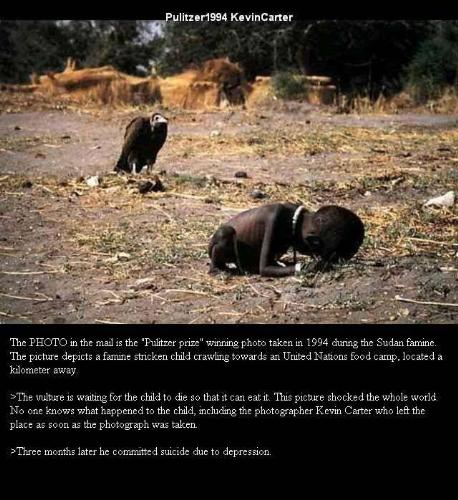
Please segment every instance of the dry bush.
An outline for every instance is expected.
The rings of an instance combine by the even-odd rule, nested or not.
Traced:
[[[400,103],[401,96],[397,102],[393,99],[387,99],[383,94],[379,94],[378,98],[374,100],[370,98],[368,94],[361,94],[354,96],[349,96],[342,93],[337,99],[337,111],[342,113],[368,114],[397,112]]]
[[[237,64],[232,63],[227,59],[213,59],[205,62],[201,68],[189,69],[183,73],[159,80],[160,89],[164,105],[168,107],[179,107],[187,109],[199,109],[218,108],[230,104],[243,104],[245,100],[245,95],[243,79],[243,72]]]
[[[197,109],[206,109],[219,107],[221,103],[221,95],[219,87],[217,83],[206,81],[195,81],[195,74],[190,71],[183,74],[160,80],[160,89],[162,98],[162,102],[164,106],[172,108]]]
[[[320,86],[306,85],[306,101],[311,104],[316,105],[331,105],[335,103],[336,87],[332,85]]]
[[[27,85],[15,84],[0,84],[0,91],[5,92],[17,93],[24,94],[32,93],[38,90],[40,90],[40,86],[38,85],[31,84]]]
[[[38,77],[39,84],[37,90],[41,90],[52,96],[58,96],[79,103],[86,103],[91,102],[99,104],[105,104],[116,105],[149,103],[162,100],[157,77],[144,78],[134,77],[117,71],[114,67],[110,66],[77,70],[73,69],[75,65],[73,61],[69,60],[63,73],[51,73]],[[34,80],[38,80],[35,75]]]
[[[152,77],[146,78],[135,77],[119,72],[112,65],[94,68],[76,69],[76,62],[69,57],[63,72],[43,75],[31,75],[31,79],[36,85],[18,86],[17,90],[23,92],[33,92],[37,90],[53,99],[59,99],[66,102],[81,104],[91,103],[107,105],[136,105],[160,101],[165,107],[191,109],[206,109],[219,108],[231,105],[244,105],[251,88],[244,80],[243,72],[239,65],[231,62],[226,58],[206,61],[200,68],[191,68],[181,74],[165,78]],[[257,97],[266,92],[260,88],[259,82],[253,86]],[[265,90],[269,86],[264,82]],[[16,91],[16,87],[10,90]],[[5,85],[4,90],[8,90]]]
[[[260,76],[255,79],[253,84],[249,85],[246,91],[247,96],[246,99],[246,104],[247,108],[268,107],[273,106],[276,100],[272,87],[271,82],[271,77],[264,77]]]
[[[455,87],[448,87],[443,91],[441,96],[436,100],[434,111],[440,113],[458,113],[458,89]]]
[[[221,58],[219,59],[214,59],[204,62],[201,69],[197,71],[196,80],[203,81],[209,81],[221,84],[226,87],[234,87],[242,84],[243,78],[243,73],[239,65],[231,62],[228,58]]]
[[[388,100],[387,104],[390,111],[395,112],[406,109],[413,108],[415,105],[414,101],[411,95],[408,91],[401,91]]]
[[[451,86],[443,89],[441,93],[434,98],[431,98],[426,101],[422,99],[418,98],[418,93],[413,87],[408,87],[404,90],[387,101],[389,111],[397,113],[402,110],[408,110],[423,111],[444,114],[458,113],[458,91],[456,87]]]
[[[208,81],[195,81],[189,86],[184,100],[183,107],[186,109],[203,109],[221,106],[222,100],[221,89],[217,83]]]
[[[177,108],[184,107],[184,103],[190,86],[194,81],[196,76],[196,71],[190,70],[181,74],[169,77],[164,79],[160,78],[158,79],[163,103],[166,107]]]
[[[443,91],[437,98],[428,100],[425,104],[415,99],[415,93],[411,88],[407,88],[391,97],[386,97],[381,94],[376,100],[372,100],[366,95],[349,96],[345,95],[338,96],[337,107],[338,112],[345,113],[367,114],[376,113],[397,113],[410,110],[445,114],[458,113],[458,90],[454,87],[447,87]]]
[[[72,71],[67,70],[61,73],[50,73],[39,77],[40,84],[45,87],[51,92],[60,93],[68,93],[90,88],[104,82],[115,80],[122,78],[122,74],[118,72],[111,66],[106,66],[95,68],[88,68],[80,70]]]

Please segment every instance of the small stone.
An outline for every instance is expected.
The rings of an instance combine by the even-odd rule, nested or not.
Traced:
[[[145,194],[153,190],[153,183],[150,181],[145,181],[147,182],[143,182],[138,185],[138,189],[140,194]]]
[[[140,183],[138,187],[139,191],[141,194],[145,194],[149,192],[161,192],[165,191],[165,188],[163,184],[157,175],[156,175],[153,180],[154,181],[147,181]]]
[[[210,134],[210,138],[211,136],[212,138],[221,136],[221,132],[222,131],[214,129],[216,130],[212,130]]]
[[[121,252],[116,255],[117,260],[122,261],[127,261],[131,259],[131,254],[125,252]]]
[[[25,181],[21,184],[22,189],[23,188],[30,188],[34,185],[33,184],[30,180],[27,180]]]
[[[244,171],[237,171],[234,175],[235,178],[248,178],[248,174]]]
[[[140,278],[142,279],[137,279],[134,284],[129,285],[129,288],[136,290],[145,290],[149,289],[156,288],[156,279],[154,278]]]
[[[425,207],[430,206],[449,207],[453,206],[455,202],[455,195],[454,191],[450,191],[444,194],[444,195],[433,198],[427,201],[424,205]]]
[[[250,197],[254,199],[263,199],[267,197],[267,194],[257,188],[250,193]]]
[[[100,182],[99,181],[99,177],[97,176],[90,176],[85,179],[86,184],[90,187],[95,187],[99,186]]]
[[[16,126],[15,125],[14,130],[17,131],[21,130],[21,127],[20,126]]]
[[[254,136],[255,137],[250,137],[247,141],[248,145],[254,145],[261,144],[262,142],[261,138]]]

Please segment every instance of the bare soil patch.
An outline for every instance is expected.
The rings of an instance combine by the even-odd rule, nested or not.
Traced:
[[[181,323],[234,322],[453,323],[457,322],[457,208],[423,208],[425,200],[457,188],[458,144],[457,116],[451,115],[337,115],[307,106],[294,110],[232,110],[213,112],[162,111],[170,118],[170,135],[155,164],[167,191],[140,195],[137,184],[147,177],[117,176],[110,173],[121,148],[124,127],[134,115],[150,110],[130,109],[116,111],[55,109],[48,103],[33,103],[26,95],[18,104],[11,95],[1,97],[0,134],[0,322],[138,322]],[[324,274],[278,279],[249,276],[208,276],[207,242],[218,225],[237,212],[269,201],[301,201],[311,209],[334,202],[357,211],[367,226],[367,237],[357,258]],[[101,185],[90,189],[83,177],[99,174]],[[267,198],[255,201],[250,195],[255,188],[263,191]],[[246,170],[247,179],[235,179],[234,173]]]

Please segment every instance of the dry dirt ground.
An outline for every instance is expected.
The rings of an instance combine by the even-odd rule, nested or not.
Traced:
[[[458,188],[458,117],[422,114],[374,115],[339,115],[302,105],[284,105],[275,110],[200,112],[163,111],[170,118],[169,137],[155,164],[167,191],[142,195],[138,191],[139,176],[115,176],[111,171],[121,146],[124,127],[132,117],[147,110],[79,110],[66,107],[17,102],[10,96],[0,99],[0,322],[67,323],[97,322],[144,323],[270,322],[275,323],[333,322],[352,323],[456,323],[458,318],[457,267],[457,208],[423,208],[425,200]],[[207,242],[218,225],[239,211],[270,201],[302,201],[310,210],[332,202],[355,210],[366,224],[366,240],[355,259],[328,272],[277,279],[256,276],[208,275]],[[101,186],[89,188],[83,177],[99,174]],[[267,197],[253,200],[251,193],[259,188]],[[248,173],[246,180],[233,177],[240,169]]]

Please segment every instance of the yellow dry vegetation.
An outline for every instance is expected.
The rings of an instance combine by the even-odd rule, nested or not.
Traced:
[[[166,107],[190,109],[207,109],[223,107],[228,104],[244,104],[244,86],[243,73],[240,67],[225,58],[206,61],[201,67],[192,68],[180,74],[165,78],[155,76],[141,77],[132,76],[117,70],[112,66],[76,69],[76,62],[69,57],[65,70],[59,73],[50,73],[43,75],[31,75],[32,85],[7,85],[4,90],[26,93],[35,92],[79,103],[118,104],[137,104],[160,102]]]

